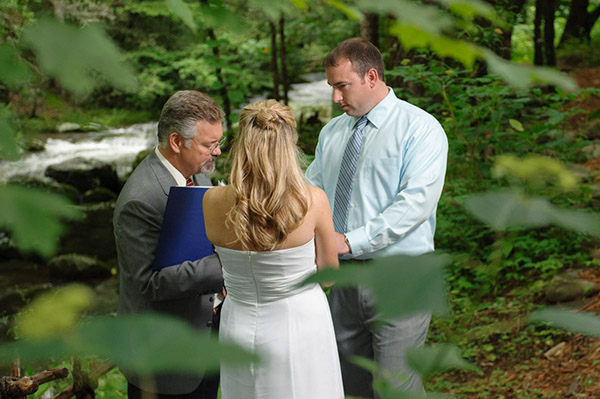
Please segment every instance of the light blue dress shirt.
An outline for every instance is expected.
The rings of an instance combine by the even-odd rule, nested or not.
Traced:
[[[347,238],[353,253],[341,258],[366,259],[400,254],[417,255],[433,251],[437,204],[442,191],[447,161],[448,143],[444,130],[435,118],[421,109],[397,98],[390,87],[388,95],[367,114],[369,121],[364,131],[363,145],[360,153],[350,201]],[[331,120],[321,131],[315,154],[315,159],[305,172],[310,183],[325,190],[332,208],[343,153],[357,119],[344,114]]]

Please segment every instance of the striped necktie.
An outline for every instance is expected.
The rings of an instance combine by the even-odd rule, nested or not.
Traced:
[[[359,154],[361,149],[363,138],[363,130],[368,122],[367,116],[362,116],[356,124],[353,135],[348,142],[341,162],[340,171],[336,188],[333,212],[333,218],[335,231],[342,234],[346,233],[350,199],[352,191],[353,181],[356,169]]]
[[[194,184],[191,178],[187,178],[186,182],[186,186],[194,186]]]

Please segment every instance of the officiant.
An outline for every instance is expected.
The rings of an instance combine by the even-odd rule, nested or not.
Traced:
[[[120,275],[119,303],[118,314],[137,314],[145,312],[161,312],[181,318],[198,330],[217,330],[219,316],[214,294],[222,291],[223,281],[220,264],[216,255],[165,267],[159,270],[152,270],[169,191],[172,186],[197,185],[212,185],[209,176],[214,170],[216,159],[221,153],[220,147],[223,131],[224,112],[212,98],[198,91],[186,90],[176,92],[167,101],[163,107],[158,125],[158,145],[139,165],[132,173],[122,190],[116,203],[113,220]],[[165,398],[216,399],[218,394],[219,376],[187,375],[138,376],[123,370],[128,382],[128,398],[133,399],[149,397]]]

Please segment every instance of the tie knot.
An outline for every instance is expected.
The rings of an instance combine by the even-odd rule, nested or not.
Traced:
[[[191,178],[187,178],[186,182],[186,186],[194,186],[194,184]]]
[[[368,122],[368,119],[366,115],[362,115],[358,120],[355,125],[355,130],[358,131],[362,131]]]

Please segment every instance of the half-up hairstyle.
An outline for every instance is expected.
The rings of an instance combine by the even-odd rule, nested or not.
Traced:
[[[307,182],[301,169],[297,144],[296,122],[290,108],[274,100],[267,100],[246,105],[241,114],[239,124],[239,132],[230,152],[231,170],[229,182],[235,192],[235,202],[226,219],[226,225],[233,229],[237,239],[245,250],[254,249],[261,251],[269,251],[275,249],[283,243],[291,232],[297,228],[308,211],[309,204],[306,195]]]

